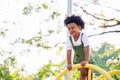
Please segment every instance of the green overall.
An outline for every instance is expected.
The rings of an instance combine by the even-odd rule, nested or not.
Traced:
[[[73,47],[73,49],[75,53],[73,59],[73,63],[75,64],[79,63],[84,60],[85,60],[85,54],[84,49],[84,45],[82,41],[82,38],[83,34],[82,32],[81,38],[81,42],[82,44],[78,46],[74,46],[74,44],[73,44],[71,36],[70,35],[70,40]],[[90,55],[90,59],[89,63],[93,64],[94,62],[94,61]]]

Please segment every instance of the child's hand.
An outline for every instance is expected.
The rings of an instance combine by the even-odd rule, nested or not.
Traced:
[[[81,63],[81,66],[85,67],[84,66],[89,62],[87,61],[83,60],[85,61],[81,61],[80,65]]]
[[[67,67],[67,68],[69,71],[72,70],[72,64],[68,64]]]

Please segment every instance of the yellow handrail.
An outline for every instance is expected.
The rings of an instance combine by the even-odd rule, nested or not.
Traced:
[[[71,75],[70,72],[70,71],[67,72],[69,80],[73,80]]]
[[[92,72],[92,69],[89,68],[88,71],[88,80],[91,80],[92,74],[91,76]]]
[[[120,74],[120,70],[111,70],[113,71],[109,71],[107,72],[111,75]],[[104,77],[105,76],[101,75],[95,80],[102,80],[100,79]]]
[[[106,71],[101,68],[91,64],[86,64],[85,68],[90,68],[90,69],[98,71],[100,73],[105,76],[107,80],[112,80],[112,78]],[[62,76],[68,72],[68,69],[66,69],[60,73],[55,79],[56,80],[60,80]],[[79,64],[75,64],[77,65],[73,65],[72,68],[72,69],[81,68],[83,67]]]

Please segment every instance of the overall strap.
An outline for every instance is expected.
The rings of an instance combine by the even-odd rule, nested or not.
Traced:
[[[81,36],[81,42],[84,46],[82,39],[82,37],[84,33],[82,33]]]
[[[71,46],[74,46],[72,40],[71,36],[69,36],[71,44],[73,45]]]

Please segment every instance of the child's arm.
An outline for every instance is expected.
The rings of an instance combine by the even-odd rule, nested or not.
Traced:
[[[71,57],[71,53],[72,51],[71,50],[67,50],[67,66],[68,70],[71,70],[72,68]]]
[[[84,48],[85,56],[85,60],[81,62],[81,65],[84,66],[89,62],[90,56],[89,49],[89,45],[85,47]]]
[[[89,49],[89,45],[84,48],[85,56],[85,61],[88,61],[89,63],[90,56]]]

